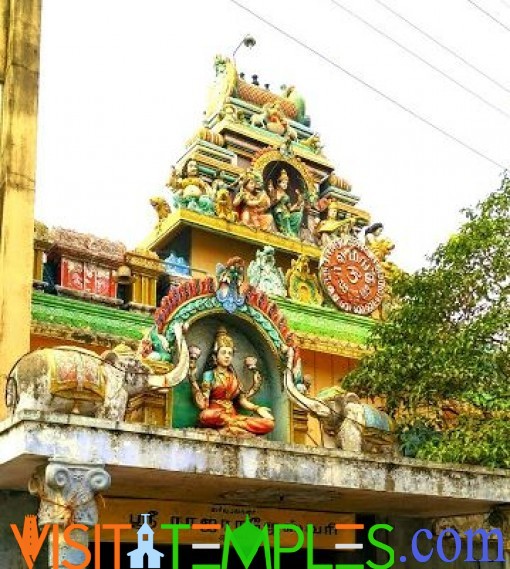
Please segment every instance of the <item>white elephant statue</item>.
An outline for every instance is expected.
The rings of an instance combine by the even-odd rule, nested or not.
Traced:
[[[355,393],[346,392],[338,386],[320,391],[317,398],[311,398],[305,394],[301,384],[296,385],[291,363],[286,369],[284,378],[286,391],[290,399],[299,407],[305,410],[320,421],[325,447],[338,447],[344,450],[359,453],[365,452],[392,455],[396,453],[396,444],[393,432],[393,421],[387,414],[370,405],[363,403]]]
[[[177,351],[176,364],[167,373],[157,374],[140,357],[136,352],[123,345],[99,355],[89,350],[68,346],[40,349],[29,353],[20,358],[8,375],[5,397],[7,406],[13,411],[28,410],[62,413],[72,413],[120,421],[124,419],[129,397],[151,389],[168,390],[187,378],[189,366],[189,352],[181,325],[177,324],[174,328]]]

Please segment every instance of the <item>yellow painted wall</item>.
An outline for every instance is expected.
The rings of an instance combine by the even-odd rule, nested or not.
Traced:
[[[255,245],[237,240],[232,239],[210,232],[195,228],[193,228],[191,234],[191,246],[190,265],[196,272],[193,276],[199,277],[204,274],[202,271],[212,275],[216,275],[216,263],[225,263],[230,257],[238,256],[244,259],[247,267],[254,258],[257,250],[262,248],[265,244]],[[281,266],[284,272],[290,267],[292,257],[289,253],[276,252],[275,258],[277,266]]]
[[[5,377],[19,357],[29,350],[34,249],[33,245],[34,223],[35,161],[39,66],[40,22],[41,0],[0,0],[0,74],[2,107],[0,133],[0,338],[0,392],[3,393]],[[6,414],[4,398],[0,396],[0,419]]]

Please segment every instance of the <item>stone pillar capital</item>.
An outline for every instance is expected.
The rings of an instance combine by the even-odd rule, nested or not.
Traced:
[[[51,458],[48,465],[38,467],[30,479],[28,487],[31,494],[38,496],[40,500],[38,519],[39,525],[52,524],[58,524],[64,528],[73,523],[77,523],[92,527],[98,522],[97,495],[110,487],[111,479],[103,464],[79,464]]]

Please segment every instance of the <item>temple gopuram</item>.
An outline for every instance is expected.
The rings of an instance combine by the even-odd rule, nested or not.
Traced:
[[[326,153],[299,88],[286,85],[276,94],[254,76],[249,82],[228,57],[217,56],[203,121],[168,174],[166,193],[151,198],[155,224],[135,250],[99,237],[35,222],[30,351],[13,360],[2,384],[6,417],[0,425],[0,495],[5,511],[14,513],[1,524],[0,567],[16,568],[37,558],[33,567],[175,567],[175,535],[163,526],[180,526],[178,551],[180,567],[221,566],[220,544],[227,545],[231,530],[268,534],[268,549],[229,559],[229,567],[266,567],[277,546],[289,549],[282,566],[330,569],[334,566],[389,568],[395,562],[410,568],[424,564],[415,554],[413,536],[425,530],[419,549],[425,555],[447,528],[508,528],[508,521],[486,515],[509,501],[507,473],[475,467],[429,463],[401,456],[391,419],[377,403],[365,401],[342,388],[342,380],[368,351],[367,342],[375,322],[383,321],[392,301],[391,284],[400,269],[389,259],[394,246],[380,222],[358,207],[359,197]],[[31,558],[20,546],[48,524],[53,529]],[[7,527],[14,523],[25,532],[18,540]],[[506,562],[498,558],[490,567],[503,568]],[[475,546],[496,549],[496,541]],[[377,525],[379,542],[369,532]],[[453,539],[443,549],[456,551]]]

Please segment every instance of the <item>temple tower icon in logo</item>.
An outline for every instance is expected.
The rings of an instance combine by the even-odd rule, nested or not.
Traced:
[[[149,514],[142,514],[144,522],[137,533],[138,537],[138,548],[126,554],[130,557],[130,569],[144,569],[144,562],[147,557],[148,563],[148,569],[161,569],[161,558],[165,555],[153,548],[153,538],[154,532],[147,521]]]

